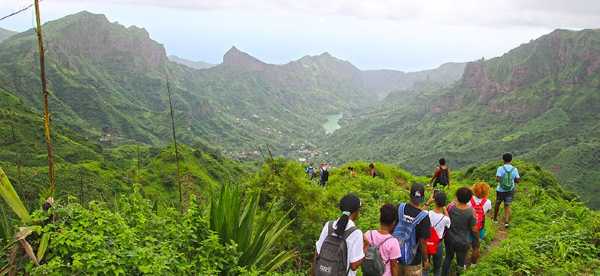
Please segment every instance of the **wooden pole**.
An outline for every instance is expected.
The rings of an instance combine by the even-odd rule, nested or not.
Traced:
[[[176,175],[176,179],[178,187],[179,193],[180,210],[182,213],[184,208],[183,202],[182,187],[180,177],[180,169],[179,158],[178,147],[177,143],[175,126],[173,106],[172,102],[172,98],[170,88],[169,78],[167,73],[167,81],[166,83],[168,95],[170,109],[170,113],[171,119],[173,141],[175,149],[176,163],[176,168],[177,170]]]
[[[48,169],[48,173],[50,189],[50,196],[53,196],[55,191],[55,179],[53,159],[53,152],[51,138],[51,126],[49,110],[48,103],[48,95],[45,66],[45,52],[43,42],[42,29],[40,15],[39,0],[34,0],[35,11],[36,19],[36,30],[38,42],[39,55],[40,63],[40,74],[42,86],[42,90],[44,99],[44,129],[45,139],[47,147]]]

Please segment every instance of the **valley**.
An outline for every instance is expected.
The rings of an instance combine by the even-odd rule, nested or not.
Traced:
[[[355,159],[394,162],[422,174],[428,174],[439,156],[445,156],[455,168],[466,168],[478,162],[497,159],[501,152],[510,151],[525,159],[542,163],[548,169],[555,171],[560,180],[597,207],[598,178],[593,165],[597,163],[597,126],[600,38],[597,30],[571,31],[559,30],[519,47],[500,57],[466,63],[447,63],[436,69],[409,73],[391,70],[362,70],[327,53],[305,57],[283,64],[268,64],[234,47],[224,54],[222,63],[197,69],[186,66],[181,58],[167,56],[163,46],[152,39],[144,29],[111,23],[102,15],[82,12],[46,24],[48,42],[49,79],[52,96],[53,121],[66,129],[77,131],[80,138],[101,148],[135,143],[164,147],[170,138],[166,97],[166,79],[170,77],[173,90],[177,133],[182,143],[207,145],[236,160],[259,160],[265,156],[267,146],[272,154],[315,162],[343,162]],[[0,45],[0,87],[4,92],[4,101],[19,101],[21,107],[11,106],[12,112],[39,112],[40,101],[35,92],[39,81],[30,69],[35,57],[32,30],[18,34],[11,33]],[[17,156],[20,146],[4,148],[4,156]],[[3,137],[12,137],[11,125],[2,125]],[[107,40],[115,47],[96,47]],[[4,162],[17,163],[15,157],[8,157]],[[92,38],[89,33],[102,34]]]
[[[434,69],[412,72],[385,69],[368,71],[326,52],[276,64],[263,61],[232,45],[217,65],[173,55],[144,28],[109,21],[105,15],[83,11],[43,24],[57,189],[55,193],[48,188],[48,172],[35,29],[19,32],[0,29],[0,196],[0,245],[13,252],[0,259],[0,270],[39,275],[123,274],[128,275],[243,275],[307,275],[314,252],[314,242],[324,221],[339,216],[338,199],[352,191],[364,201],[358,225],[364,230],[378,227],[380,205],[408,200],[408,188],[415,183],[428,183],[439,157],[448,160],[454,185],[447,192],[452,198],[457,188],[484,181],[495,187],[495,171],[504,152],[513,152],[523,179],[514,209],[516,217],[510,231],[487,221],[488,235],[482,242],[487,251],[480,264],[467,270],[467,275],[547,275],[566,274],[593,275],[600,269],[600,214],[600,170],[600,29],[556,30],[490,59],[445,63]],[[303,170],[309,163],[317,169],[322,162],[331,164],[329,184],[322,187]],[[40,209],[50,197],[57,202],[49,211]],[[38,250],[34,261],[25,243]],[[369,163],[377,167],[377,178],[370,175]]]

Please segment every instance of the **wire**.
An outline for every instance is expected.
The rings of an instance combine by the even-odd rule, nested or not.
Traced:
[[[29,4],[29,5],[23,8],[12,13],[2,17],[1,19],[0,17],[0,21],[4,20],[16,15],[25,11],[31,8],[35,4]]]

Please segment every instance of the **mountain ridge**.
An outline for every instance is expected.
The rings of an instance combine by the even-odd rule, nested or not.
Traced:
[[[0,28],[0,43],[4,40],[18,33],[14,31],[2,28]]]
[[[224,64],[203,70],[196,70],[170,61],[162,44],[153,40],[144,28],[133,26],[126,27],[116,22],[110,22],[106,16],[83,11],[44,24],[48,78],[54,122],[75,130],[83,130],[88,139],[107,141],[106,136],[114,143],[134,141],[156,145],[162,145],[169,141],[166,83],[169,74],[181,142],[189,143],[200,142],[226,147],[230,156],[258,156],[254,153],[257,144],[271,144],[277,152],[285,154],[291,144],[310,143],[325,133],[319,125],[312,123],[323,119],[326,114],[361,108],[377,101],[374,97],[370,97],[371,89],[364,84],[361,71],[349,62],[338,59],[327,53],[306,57],[280,65],[267,64],[234,47],[224,54]],[[39,78],[30,67],[37,62],[35,45],[31,43],[35,33],[32,29],[13,36],[0,44],[0,86],[22,100],[26,106],[38,111],[41,104],[39,94]]]
[[[169,55],[168,58],[170,61],[187,66],[188,67],[199,70],[206,69],[216,66],[216,64],[213,64],[202,61],[194,61],[179,57],[180,56],[174,55]]]

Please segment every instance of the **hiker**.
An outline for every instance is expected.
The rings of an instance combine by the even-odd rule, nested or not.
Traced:
[[[311,165],[313,164],[309,164],[308,167],[305,168],[305,172],[306,172],[308,176],[311,181],[314,179],[315,174],[315,170],[313,166]]]
[[[444,188],[449,187],[450,181],[450,174],[448,166],[447,167],[445,158],[441,158],[438,162],[439,164],[436,168],[430,184],[435,189],[437,185],[441,185]]]
[[[496,180],[498,181],[498,185],[496,189],[496,201],[494,211],[494,215],[493,219],[494,223],[497,223],[497,217],[500,206],[503,201],[504,203],[504,216],[505,228],[509,228],[511,211],[510,206],[513,200],[516,184],[520,182],[520,176],[517,168],[512,165],[512,158],[513,158],[511,153],[505,153],[502,157],[504,164],[497,169],[496,176]]]
[[[377,169],[376,171],[374,163],[370,163],[369,166],[369,175],[374,178],[377,177]]]
[[[435,276],[441,275],[441,270],[443,258],[443,249],[442,242],[446,229],[451,226],[451,221],[447,214],[446,210],[447,196],[443,191],[435,191],[431,199],[431,200],[435,205],[433,209],[428,212],[431,226],[430,231],[430,238],[426,240],[427,250],[428,255],[433,257],[433,272]],[[429,270],[424,270],[422,275],[426,276],[429,274]]]
[[[357,174],[355,168],[353,167],[348,167],[349,172],[351,177],[356,177]]]
[[[328,164],[322,164],[320,171],[320,182],[321,186],[325,186],[327,184],[329,175],[328,166]]]
[[[490,187],[487,183],[483,182],[478,182],[472,186],[473,196],[467,205],[472,208],[475,214],[476,222],[476,227],[478,230],[478,236],[481,241],[485,236],[485,217],[488,212],[492,209],[492,205],[490,200],[488,200],[489,193]],[[473,245],[473,252],[471,256],[471,264],[477,264],[479,253]],[[471,236],[472,240],[475,240],[475,237]]]
[[[361,204],[360,198],[353,194],[348,194],[340,200],[339,207],[342,213],[340,217],[336,220],[327,222],[323,228],[316,244],[316,251],[315,260],[313,268],[313,275],[319,276],[356,275],[356,271],[360,266],[364,257],[363,244],[363,233],[356,227],[355,222],[359,215]]]
[[[398,240],[391,235],[397,220],[397,210],[395,206],[391,204],[385,204],[380,209],[380,226],[378,230],[373,230],[367,231],[364,235],[364,249],[366,257],[363,261],[362,267],[363,275],[368,276],[395,276],[399,275],[399,267],[398,260],[401,255]]]
[[[479,251],[479,243],[478,230],[476,227],[476,220],[474,214],[473,209],[467,205],[472,196],[472,191],[466,187],[461,187],[456,192],[456,200],[448,208],[448,214],[451,221],[451,225],[444,240],[446,253],[443,265],[442,275],[449,275],[451,263],[455,255],[458,267],[457,276],[466,269],[465,259],[469,248],[472,244],[475,253]],[[473,235],[474,239],[470,242],[470,235]]]
[[[430,237],[430,229],[431,225],[427,212],[421,209],[421,205],[424,203],[425,193],[424,185],[420,183],[414,183],[410,189],[410,201],[407,203],[401,203],[398,208],[398,221],[392,235],[399,240],[401,251],[401,256],[399,260],[400,266],[400,275],[415,276],[420,276],[423,270],[429,270],[429,262],[426,250],[426,245],[425,241]]]

